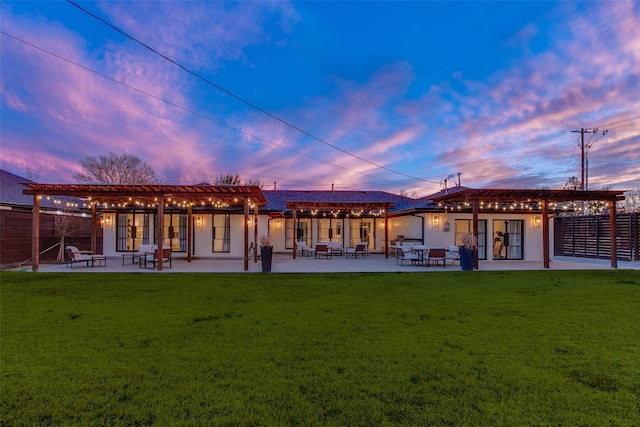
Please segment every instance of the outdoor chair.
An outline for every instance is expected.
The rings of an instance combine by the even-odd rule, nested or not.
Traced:
[[[77,247],[73,246],[66,246],[67,260],[67,266],[73,268],[73,264],[76,263],[85,262],[88,268],[90,262],[92,268],[97,262],[99,266],[106,266],[106,256],[102,255],[95,255],[89,251],[80,251]]]
[[[453,266],[454,264],[455,266],[455,261],[460,261],[460,257],[459,250],[458,246],[452,245],[451,244],[449,251],[445,253],[446,259],[447,260],[451,260]]]
[[[301,241],[296,241],[296,246],[297,250],[301,253],[299,254],[304,257],[313,255],[315,253],[315,249],[313,248],[307,247],[305,242]]]
[[[158,263],[160,262],[164,265],[168,263],[170,269],[172,266],[171,249],[166,247],[162,249],[162,256],[160,256],[160,249],[155,249],[153,253],[148,253],[144,256],[140,258],[140,267],[147,268],[147,264],[151,264],[151,268],[155,269]]]
[[[442,262],[443,267],[446,267],[446,252],[444,248],[432,248],[428,250],[428,255],[426,259],[427,266],[438,265]]]
[[[328,245],[324,244],[317,244],[315,250],[315,257],[316,259],[320,257],[325,257],[329,260],[332,256],[332,252]]]
[[[363,243],[359,243],[354,246],[356,247],[348,248],[345,256],[350,257],[357,258],[358,256],[365,257],[366,255],[366,245]]]
[[[403,262],[409,261],[412,265],[416,265],[420,260],[420,256],[416,253],[412,253],[404,247],[400,246],[401,247],[396,247],[396,264],[403,265]]]
[[[131,252],[127,252],[122,255],[122,262],[125,266],[125,259],[130,256],[133,264],[134,264],[138,261],[149,253],[152,253],[158,246],[154,244],[139,244],[137,251]]]

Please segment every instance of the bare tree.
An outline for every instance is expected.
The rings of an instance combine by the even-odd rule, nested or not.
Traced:
[[[214,185],[239,185],[258,186],[261,188],[263,187],[263,183],[262,183],[257,179],[252,179],[248,180],[243,183],[239,175],[240,174],[220,174],[214,181]]]
[[[60,238],[60,242],[57,260],[59,262],[65,262],[65,238],[74,231],[72,227],[78,218],[73,214],[77,212],[77,208],[73,201],[66,199],[64,199],[58,202],[61,205],[59,210],[54,217],[54,227],[56,235]]]
[[[237,174],[221,174],[217,177],[216,177],[213,184],[216,185],[241,185],[241,180],[239,175]]]
[[[106,156],[100,156],[97,158],[89,156],[79,162],[85,173],[78,173],[74,177],[77,181],[82,183],[103,184],[152,184],[157,182],[154,171],[147,164],[142,162],[138,157],[126,154],[120,155],[111,152]]]
[[[580,179],[574,176],[573,176],[569,178],[568,178],[562,188],[564,190],[580,190],[581,188],[581,183]]]
[[[640,213],[640,187],[636,187],[632,189],[625,192],[625,200],[618,203],[622,212],[636,213]]]

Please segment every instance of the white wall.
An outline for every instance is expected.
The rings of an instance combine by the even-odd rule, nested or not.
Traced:
[[[493,219],[524,220],[524,260],[531,261],[542,261],[543,257],[542,240],[542,224],[537,227],[534,223],[534,217],[540,214],[526,214],[496,213],[486,214],[481,212],[478,219],[487,221],[487,261],[493,261],[493,239],[494,235],[493,224]],[[425,232],[425,245],[430,246],[441,246],[447,248],[451,245],[455,245],[455,230],[454,223],[456,219],[471,219],[471,214],[465,213],[456,214],[430,213],[420,214],[425,220],[424,224]],[[391,218],[389,235],[391,239],[397,235],[402,234],[407,238],[420,237],[420,231],[417,219],[410,216]],[[553,254],[553,222],[549,219],[550,229],[550,254]],[[444,231],[444,223],[449,221],[449,231]],[[438,224],[434,220],[434,215],[438,215]]]

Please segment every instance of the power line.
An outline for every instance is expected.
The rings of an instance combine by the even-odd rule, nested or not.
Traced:
[[[292,129],[296,130],[302,134],[341,152],[373,166],[402,176],[416,180],[423,180],[375,163],[330,143],[271,113],[259,107],[251,102],[212,82],[206,78],[184,66],[167,56],[159,52],[148,45],[132,36],[100,17],[83,8],[71,0],[66,1],[92,17],[108,26],[129,39],[142,46],[169,62],[197,78],[225,93],[235,99],[279,122]]]
[[[0,33],[13,39],[75,66],[92,73],[137,92],[199,117],[229,129],[243,134],[250,137],[275,146],[326,164],[351,172],[377,179],[381,179],[379,177],[342,166],[293,149],[288,147],[226,124],[197,112],[189,109],[135,87],[126,83],[94,70],[33,44],[0,30]],[[420,181],[432,182],[422,178]]]
[[[604,125],[599,126],[597,126],[601,128],[604,127],[610,128],[613,124],[614,125],[628,121],[639,119],[640,119],[640,116],[634,116],[636,117],[632,117],[615,121],[616,122],[611,122]]]

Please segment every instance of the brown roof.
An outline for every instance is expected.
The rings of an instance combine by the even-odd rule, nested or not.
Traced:
[[[266,200],[259,186],[235,185],[171,185],[151,184],[129,185],[89,184],[43,184],[29,183],[23,193],[30,195],[61,195],[93,200],[99,203],[106,203],[110,204],[140,202],[148,203],[156,201],[161,196],[178,203],[200,204],[223,203],[229,205],[243,205],[245,199],[249,198],[251,203],[261,206],[266,204]]]
[[[433,197],[433,202],[457,202],[474,201],[497,202],[535,202],[545,200],[550,202],[585,201],[592,200],[609,201],[624,200],[624,190],[604,190],[588,191],[578,190],[514,189],[466,189],[454,193]]]

